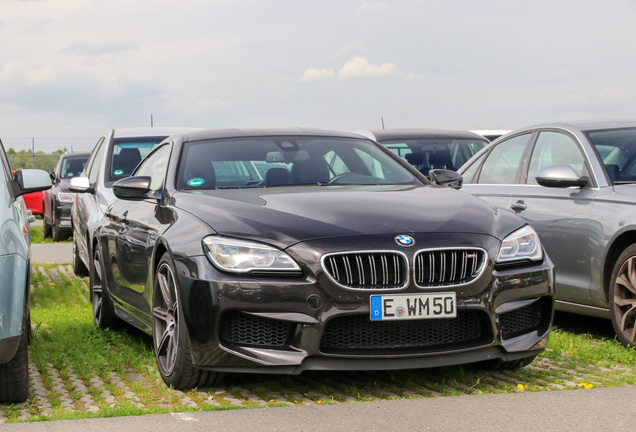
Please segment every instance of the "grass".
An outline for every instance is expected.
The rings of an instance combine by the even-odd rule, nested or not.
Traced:
[[[636,385],[636,351],[626,349],[613,338],[610,324],[603,320],[597,321],[594,328],[587,325],[594,320],[575,316],[557,321],[547,349],[531,366],[514,371],[486,372],[466,365],[431,369],[370,372],[306,372],[298,376],[273,375],[229,374],[221,385],[215,388],[180,392],[166,387],[157,371],[150,337],[130,327],[119,330],[101,330],[93,325],[92,308],[88,295],[87,280],[74,277],[69,267],[48,264],[40,266],[45,272],[34,271],[32,279],[33,288],[31,297],[33,335],[30,350],[31,361],[45,389],[33,392],[26,404],[0,406],[0,411],[5,421],[34,421],[135,415],[198,410],[202,411],[307,404],[323,404],[403,398],[410,398],[554,390],[562,388],[580,388]]]
[[[31,243],[33,244],[48,243],[46,244],[55,243],[50,236],[45,238],[44,235],[44,229],[42,225],[38,226],[30,225],[31,237]],[[65,240],[61,242],[68,243],[72,242],[72,235]]]

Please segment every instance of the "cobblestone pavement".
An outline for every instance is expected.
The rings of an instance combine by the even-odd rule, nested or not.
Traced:
[[[50,363],[43,369],[30,364],[31,398],[24,404],[0,405],[0,424],[8,419],[27,420],[35,416],[47,417],[67,413],[87,412],[106,415],[109,408],[124,405],[144,410],[161,409],[171,412],[221,408],[245,408],[340,403],[385,399],[444,397],[465,394],[559,390],[636,384],[633,369],[621,366],[603,368],[593,365],[580,365],[573,367],[566,356],[551,355],[537,358],[531,365],[516,371],[477,372],[469,368],[450,367],[413,371],[383,372],[310,372],[297,376],[249,375],[230,375],[222,385],[216,388],[182,392],[166,388],[157,372],[142,376],[131,370],[121,375],[111,372],[103,376],[79,379],[76,371],[66,370],[63,375]],[[61,266],[50,270],[38,269],[53,281],[59,281],[63,277],[74,277],[70,266]],[[617,384],[617,376],[628,377]],[[83,289],[87,289],[87,280],[83,279]]]

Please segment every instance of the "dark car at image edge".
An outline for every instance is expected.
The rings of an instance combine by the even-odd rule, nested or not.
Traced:
[[[255,130],[226,129],[176,135],[159,144],[129,177],[113,184],[114,200],[95,230],[90,275],[90,286],[95,324],[101,327],[115,326],[121,319],[151,335],[160,374],[167,384],[179,388],[214,386],[226,372],[298,374],[306,370],[373,370],[408,369],[470,363],[492,368],[514,368],[527,364],[546,347],[553,314],[553,267],[532,229],[511,212],[495,212],[479,199],[441,184],[431,184],[421,173],[381,145],[355,134],[305,129]],[[439,169],[433,178],[448,178],[449,185],[460,178],[456,173]]]

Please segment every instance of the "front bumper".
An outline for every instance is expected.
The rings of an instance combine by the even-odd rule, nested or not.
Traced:
[[[58,203],[55,208],[55,220],[58,225],[58,228],[70,231],[72,226],[72,222],[71,211],[72,203]]]
[[[382,370],[433,367],[476,362],[490,359],[515,360],[535,355],[545,349],[552,320],[554,283],[553,266],[547,257],[540,263],[518,268],[495,269],[490,258],[485,270],[478,279],[466,285],[438,288],[440,292],[456,291],[458,318],[390,321],[370,321],[370,296],[378,291],[345,289],[326,276],[319,265],[323,244],[305,244],[290,251],[298,261],[306,264],[303,278],[239,277],[219,273],[204,256],[178,259],[176,263],[184,315],[190,338],[193,363],[198,367],[216,371],[296,374],[306,370]],[[484,240],[475,235],[473,243],[485,248],[490,257],[499,243],[493,242],[484,245]],[[410,282],[400,292],[412,293],[435,292],[435,289],[423,289]]]

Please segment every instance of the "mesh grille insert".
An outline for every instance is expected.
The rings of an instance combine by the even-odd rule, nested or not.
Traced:
[[[238,312],[229,312],[224,315],[221,322],[220,335],[222,341],[235,344],[268,347],[277,347],[285,345],[288,340],[293,324],[287,322],[259,317]]]
[[[484,312],[469,310],[458,311],[457,318],[390,321],[371,321],[367,315],[351,315],[334,318],[327,322],[321,341],[321,351],[325,353],[344,354],[375,354],[379,352],[394,353],[414,353],[429,352],[442,349],[447,350],[482,345],[492,341],[492,334],[489,323],[488,316]]]
[[[539,328],[542,322],[542,301],[535,301],[535,302],[525,307],[501,314],[499,317],[501,326],[502,336],[503,339],[513,338],[537,329]]]

